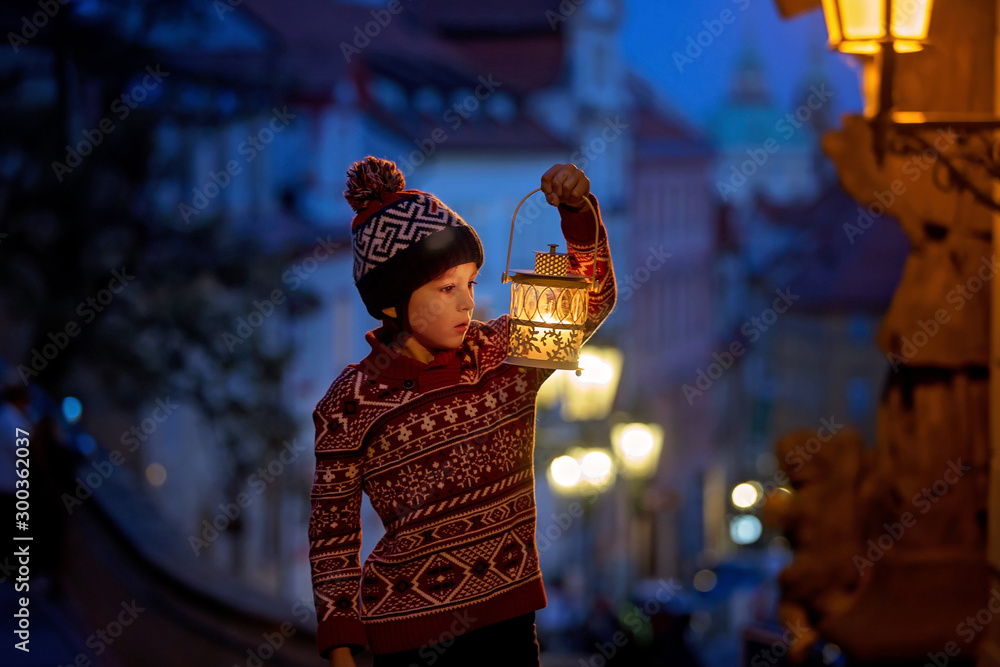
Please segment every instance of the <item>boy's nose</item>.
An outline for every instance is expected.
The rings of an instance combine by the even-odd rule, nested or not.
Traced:
[[[474,306],[474,299],[471,295],[467,295],[463,300],[462,307],[464,309],[473,310]]]

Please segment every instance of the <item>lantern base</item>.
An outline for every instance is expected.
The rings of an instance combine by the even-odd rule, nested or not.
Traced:
[[[529,359],[509,356],[503,362],[514,365],[539,368],[563,370],[579,370],[577,361],[554,361],[539,359]]]

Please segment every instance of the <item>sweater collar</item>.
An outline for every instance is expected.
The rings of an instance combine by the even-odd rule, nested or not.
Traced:
[[[460,348],[450,348],[439,350],[429,362],[423,362],[398,352],[383,341],[391,340],[395,331],[383,325],[375,329],[368,331],[365,335],[366,342],[370,345],[371,351],[358,365],[361,369],[371,374],[399,380],[412,379],[416,381],[427,369],[454,364]]]

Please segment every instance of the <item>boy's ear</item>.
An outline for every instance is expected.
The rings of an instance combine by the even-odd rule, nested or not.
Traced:
[[[392,318],[397,318],[396,307],[387,307],[382,310],[383,313]]]

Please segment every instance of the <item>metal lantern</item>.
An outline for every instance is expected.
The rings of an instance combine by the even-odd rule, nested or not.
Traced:
[[[596,277],[596,250],[600,229],[597,214],[589,198],[584,199],[594,216],[596,226],[592,275],[589,277],[569,272],[569,254],[555,252],[559,244],[549,244],[549,251],[536,251],[534,271],[522,270],[510,271],[510,257],[517,213],[524,201],[542,188],[537,188],[524,197],[516,207],[513,215],[506,267],[501,282],[512,282],[511,294],[509,349],[507,363],[531,367],[574,370],[579,375],[578,359],[588,311],[589,291]]]
[[[876,54],[887,46],[899,53],[920,51],[927,37],[933,0],[822,0],[829,34],[831,47],[845,53],[864,54]]]

